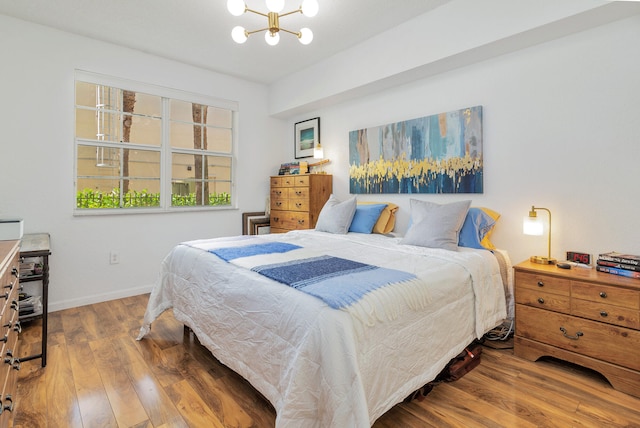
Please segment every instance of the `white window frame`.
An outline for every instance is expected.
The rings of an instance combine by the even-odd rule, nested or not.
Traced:
[[[211,211],[237,209],[237,193],[236,179],[239,103],[235,101],[221,99],[199,94],[135,81],[81,70],[75,70],[74,89],[75,94],[75,82],[79,81],[94,84],[108,86],[162,97],[162,128],[161,145],[157,150],[160,151],[160,207],[132,208],[104,208],[82,209],[77,208],[77,191],[78,145],[111,146],[109,142],[105,141],[98,144],[94,141],[82,139],[75,136],[75,105],[76,99],[74,95],[74,153],[73,214],[77,216],[140,214],[163,213],[184,211],[188,212],[201,211]],[[171,206],[172,153],[184,153],[185,149],[173,149],[170,144],[170,99],[211,106],[232,111],[231,172],[231,204],[222,206],[211,205],[197,206]],[[223,155],[229,157],[228,153],[221,154],[213,151],[203,151],[202,154]],[[126,143],[127,148],[135,148],[136,143]],[[122,143],[112,143],[122,149]],[[147,150],[156,150],[152,147],[143,147]]]

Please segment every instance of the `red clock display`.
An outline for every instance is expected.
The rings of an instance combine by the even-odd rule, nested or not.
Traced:
[[[566,257],[568,261],[585,264],[590,265],[591,263],[591,258],[590,254],[570,251],[566,252]]]

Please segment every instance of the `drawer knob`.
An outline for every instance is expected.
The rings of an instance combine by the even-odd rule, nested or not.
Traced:
[[[600,314],[602,317],[607,317],[608,315],[609,314],[605,311],[601,311]]]
[[[304,220],[303,219],[299,219],[298,222],[298,224],[302,225],[304,224]]]
[[[602,298],[607,298],[607,293],[605,292],[600,292],[599,295]]]
[[[579,338],[579,337],[583,336],[583,333],[579,331],[577,332],[576,332],[575,336],[571,336],[567,334],[567,330],[563,327],[560,327],[560,330],[563,334],[563,336],[569,339],[574,340],[578,340]]]
[[[296,207],[299,208],[303,205],[300,203],[296,203]]]
[[[273,221],[275,222],[279,222],[279,217],[273,217]]]
[[[282,202],[276,202],[276,206],[278,206],[278,207],[282,206]]]
[[[298,196],[301,196],[303,193],[301,191],[297,191],[294,193]]]
[[[538,298],[537,300],[539,304],[544,304],[544,299],[542,298]]]
[[[11,273],[13,275],[17,278],[19,279],[20,277],[19,272],[17,268],[13,267]]]
[[[544,282],[541,280],[540,279],[537,283],[537,284],[539,287],[543,287],[544,286]]]

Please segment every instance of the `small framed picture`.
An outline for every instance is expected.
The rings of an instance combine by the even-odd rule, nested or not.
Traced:
[[[319,117],[295,123],[295,159],[310,157],[313,156],[314,149],[320,142],[320,119]]]

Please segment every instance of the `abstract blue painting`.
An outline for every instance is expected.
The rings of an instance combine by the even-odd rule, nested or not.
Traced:
[[[350,192],[354,194],[409,193],[483,193],[482,122],[482,105],[375,127],[357,130],[349,132]]]

